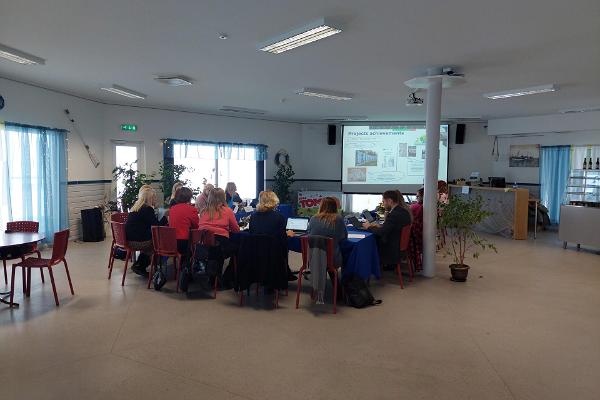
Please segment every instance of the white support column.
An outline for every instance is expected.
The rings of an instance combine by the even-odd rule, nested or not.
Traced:
[[[435,270],[437,223],[437,189],[439,162],[439,151],[440,131],[442,84],[442,77],[430,77],[427,94],[426,137],[426,152],[425,173],[423,215],[423,275],[427,277],[433,277],[435,274]]]

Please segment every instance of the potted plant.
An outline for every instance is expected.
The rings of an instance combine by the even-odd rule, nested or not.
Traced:
[[[194,169],[185,165],[160,162],[159,165],[159,175],[161,179],[163,196],[165,200],[170,199],[172,188],[175,182],[181,182],[192,190],[193,194],[196,195],[200,192],[200,188],[194,188],[190,187],[191,182],[187,179],[182,179],[181,177],[186,171],[190,172],[194,172]],[[206,184],[206,178],[203,179],[203,184]]]
[[[439,205],[441,210],[439,221],[440,227],[446,229],[448,233],[448,240],[444,249],[446,255],[452,256],[454,262],[450,266],[452,280],[458,282],[462,282],[466,281],[470,267],[465,264],[465,259],[470,253],[474,259],[479,258],[479,251],[490,250],[498,252],[494,244],[481,237],[474,231],[474,227],[492,214],[492,213],[483,209],[483,199],[479,196],[472,198],[465,198],[459,195],[455,195],[450,197],[447,203]]]
[[[294,172],[292,166],[288,164],[281,164],[278,168],[276,173],[274,177],[273,190],[279,198],[281,204],[286,204],[291,201],[290,188],[294,181],[293,177],[295,173]]]
[[[125,164],[114,168],[112,172],[115,181],[121,180],[124,188],[122,192],[118,194],[117,200],[121,205],[121,211],[126,212],[129,210],[136,200],[140,189],[144,184],[150,184],[152,181],[152,175],[141,173],[132,167],[137,161]]]

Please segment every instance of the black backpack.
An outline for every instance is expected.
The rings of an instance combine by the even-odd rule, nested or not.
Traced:
[[[368,306],[377,305],[382,303],[382,300],[376,300],[372,295],[365,281],[357,276],[350,276],[344,283],[344,291],[346,304],[356,308],[364,308]]]
[[[216,247],[208,247],[197,243],[194,254],[196,255],[183,266],[179,284],[181,292],[182,291],[187,293],[190,282],[197,280],[203,283],[207,283],[209,278],[214,278],[220,275],[219,262],[219,256],[220,248]]]

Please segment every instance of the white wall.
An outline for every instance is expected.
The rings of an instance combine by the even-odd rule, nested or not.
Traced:
[[[448,179],[453,180],[461,178],[468,178],[473,171],[480,172],[480,177],[485,180],[492,175],[491,154],[493,143],[493,138],[487,135],[484,123],[467,123],[465,129],[465,139],[463,144],[455,144],[456,130],[456,124],[450,125]]]
[[[142,141],[145,152],[145,171],[149,173],[158,171],[158,166],[163,157],[160,139],[169,138],[264,144],[269,146],[270,159],[266,165],[266,178],[271,178],[275,171],[275,166],[272,161],[273,157],[278,150],[282,148],[287,150],[293,162],[299,163],[301,156],[301,128],[300,124],[206,115],[191,113],[109,105],[106,109],[104,124],[104,140],[105,166],[104,175],[106,179],[111,179],[111,173],[113,165],[112,140],[119,140]],[[122,132],[119,127],[123,123],[132,123],[138,125],[138,131],[132,134]]]
[[[0,94],[5,98],[5,107],[0,113],[0,120],[20,123],[72,130],[63,109],[68,109],[75,120],[81,133],[100,161],[104,161],[104,142],[103,131],[105,105],[56,92],[23,84],[0,78]],[[104,178],[104,172],[102,166],[95,169],[92,165],[79,138],[72,131],[68,136],[69,142],[68,179],[72,181],[77,180],[95,180]]]

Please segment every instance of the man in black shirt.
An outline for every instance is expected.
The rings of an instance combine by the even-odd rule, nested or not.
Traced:
[[[384,268],[391,266],[395,266],[400,260],[400,240],[402,229],[406,226],[411,224],[411,218],[410,211],[402,206],[402,194],[398,191],[394,191],[390,190],[383,193],[383,204],[387,215],[383,224],[372,223],[364,222],[363,227],[376,235],[379,249],[380,261]]]

